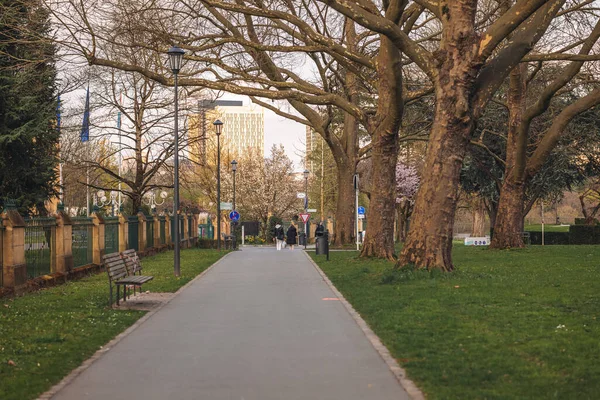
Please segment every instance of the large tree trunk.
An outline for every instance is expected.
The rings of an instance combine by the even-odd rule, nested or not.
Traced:
[[[522,236],[524,219],[523,213],[524,191],[524,184],[521,182],[515,182],[507,176],[502,187],[496,219],[496,223],[493,236],[490,247],[500,249],[524,247]]]
[[[336,207],[336,222],[334,230],[333,245],[340,247],[345,244],[353,243],[355,238],[355,228],[354,223],[355,213],[354,209],[355,197],[353,182],[354,171],[354,167],[348,166],[344,164],[338,164],[338,195]]]
[[[344,132],[340,140],[343,154],[332,149],[337,167],[338,189],[338,195],[336,207],[336,221],[333,244],[340,247],[344,245],[353,243],[355,238],[355,228],[354,224],[355,212],[354,208],[355,198],[353,178],[358,160],[359,145],[358,140],[358,123],[355,117],[348,113],[344,113]],[[344,72],[349,101],[355,105],[359,104],[360,83],[357,76],[349,70],[345,70]],[[346,18],[344,29],[348,46],[354,48],[357,43],[357,36],[354,22]]]
[[[527,159],[527,143],[528,139],[527,130],[523,124],[523,115],[525,108],[526,79],[525,81],[526,66],[522,65],[511,71],[509,84],[508,99],[509,116],[506,152],[505,178],[501,189],[494,233],[490,247],[499,249],[524,247],[524,243],[522,238],[524,211],[525,170]]]
[[[472,236],[477,237],[481,237],[485,236],[485,207],[481,198],[477,197],[474,202],[473,213]]]
[[[398,152],[399,148],[398,133],[401,123],[403,109],[402,86],[402,62],[400,53],[387,37],[381,35],[381,44],[377,58],[377,66],[379,78],[378,87],[379,98],[377,111],[375,116],[370,122],[369,127],[372,143],[371,155],[372,159],[371,188],[370,202],[367,214],[368,227],[362,250],[361,257],[377,257],[391,260],[395,259],[394,238],[394,220],[396,185],[395,177]]]
[[[423,180],[418,192],[412,217],[410,229],[398,265],[402,266],[412,264],[420,268],[439,268],[446,271],[453,270],[451,255],[453,227],[458,195],[460,169],[472,127],[471,118],[466,118],[461,121],[457,121],[453,110],[444,108],[445,101],[437,106],[433,129],[430,136],[426,162],[423,174],[429,178]]]
[[[417,195],[408,236],[397,267],[412,264],[419,268],[453,270],[451,255],[453,228],[458,192],[460,170],[474,124],[471,101],[474,84],[474,78],[477,74],[478,38],[474,30],[474,22],[476,7],[473,2],[451,2],[445,7],[443,20],[444,26],[440,48],[436,55],[439,66],[439,70],[434,82],[436,97],[435,115],[429,141],[423,173],[424,178]]]
[[[367,214],[368,226],[362,252],[360,257],[377,257],[391,260],[395,259],[394,250],[394,222],[395,204],[394,200],[395,192],[395,168],[397,160],[398,146],[398,135],[387,132],[376,131],[373,137],[372,156],[372,180],[370,204]]]
[[[398,242],[404,242],[406,239],[408,221],[408,217],[410,212],[410,208],[411,206],[409,201],[404,201],[397,205],[397,209],[396,240]]]

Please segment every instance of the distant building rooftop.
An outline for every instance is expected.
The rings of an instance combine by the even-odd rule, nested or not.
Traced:
[[[209,100],[203,99],[205,100],[199,100],[199,107],[202,109],[213,109],[218,106],[223,106],[234,107],[239,106],[239,107],[243,106],[243,101],[239,100]]]

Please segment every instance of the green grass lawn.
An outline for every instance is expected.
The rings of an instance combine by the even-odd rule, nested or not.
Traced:
[[[313,256],[335,285],[368,323],[429,399],[598,399],[600,393],[600,246],[533,246],[518,250],[500,251],[456,245],[453,255],[457,271],[449,274],[423,271],[395,270],[390,262],[357,259],[355,252],[333,252],[329,263],[324,260],[324,256]]]
[[[91,277],[13,299],[0,299],[0,400],[22,400],[35,398],[55,384],[105,344],[140,318],[145,312],[115,310],[108,308],[108,277],[104,272]],[[156,277],[142,288],[154,292],[174,292],[218,260],[225,252],[220,253],[215,250],[190,249],[181,251],[181,278],[173,277],[173,251],[142,259],[143,273]]]
[[[569,232],[569,226],[567,225],[555,225],[545,224],[544,227],[544,231],[547,232]],[[541,232],[542,228],[542,224],[534,224],[530,225],[525,225],[524,227],[524,231],[530,231]]]

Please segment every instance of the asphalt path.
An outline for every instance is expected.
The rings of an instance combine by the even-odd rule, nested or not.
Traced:
[[[94,399],[100,400],[134,398],[138,399],[281,400],[359,400],[403,400],[409,397],[351,316],[334,294],[301,250],[265,248],[245,248],[228,256],[199,279],[195,281],[97,360],[52,398],[65,400]]]

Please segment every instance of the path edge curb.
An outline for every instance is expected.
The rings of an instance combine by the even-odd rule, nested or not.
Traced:
[[[380,356],[387,365],[391,372],[399,383],[413,400],[425,400],[425,396],[412,380],[408,378],[406,372],[398,363],[378,336],[372,330],[360,315],[333,284],[331,281],[318,265],[310,256],[307,251],[303,251],[305,255],[309,260],[329,287],[339,299],[347,311],[354,320]]]
[[[155,309],[149,312],[111,340],[94,353],[91,357],[87,359],[79,366],[73,370],[59,382],[38,397],[37,400],[50,400],[55,395],[68,385],[78,376],[90,367],[93,363],[99,359],[112,348],[130,334],[152,317],[155,313],[159,311],[175,298],[190,285],[201,278],[228,256],[235,252],[229,252],[222,257],[198,275],[176,291],[173,296],[160,305]]]

